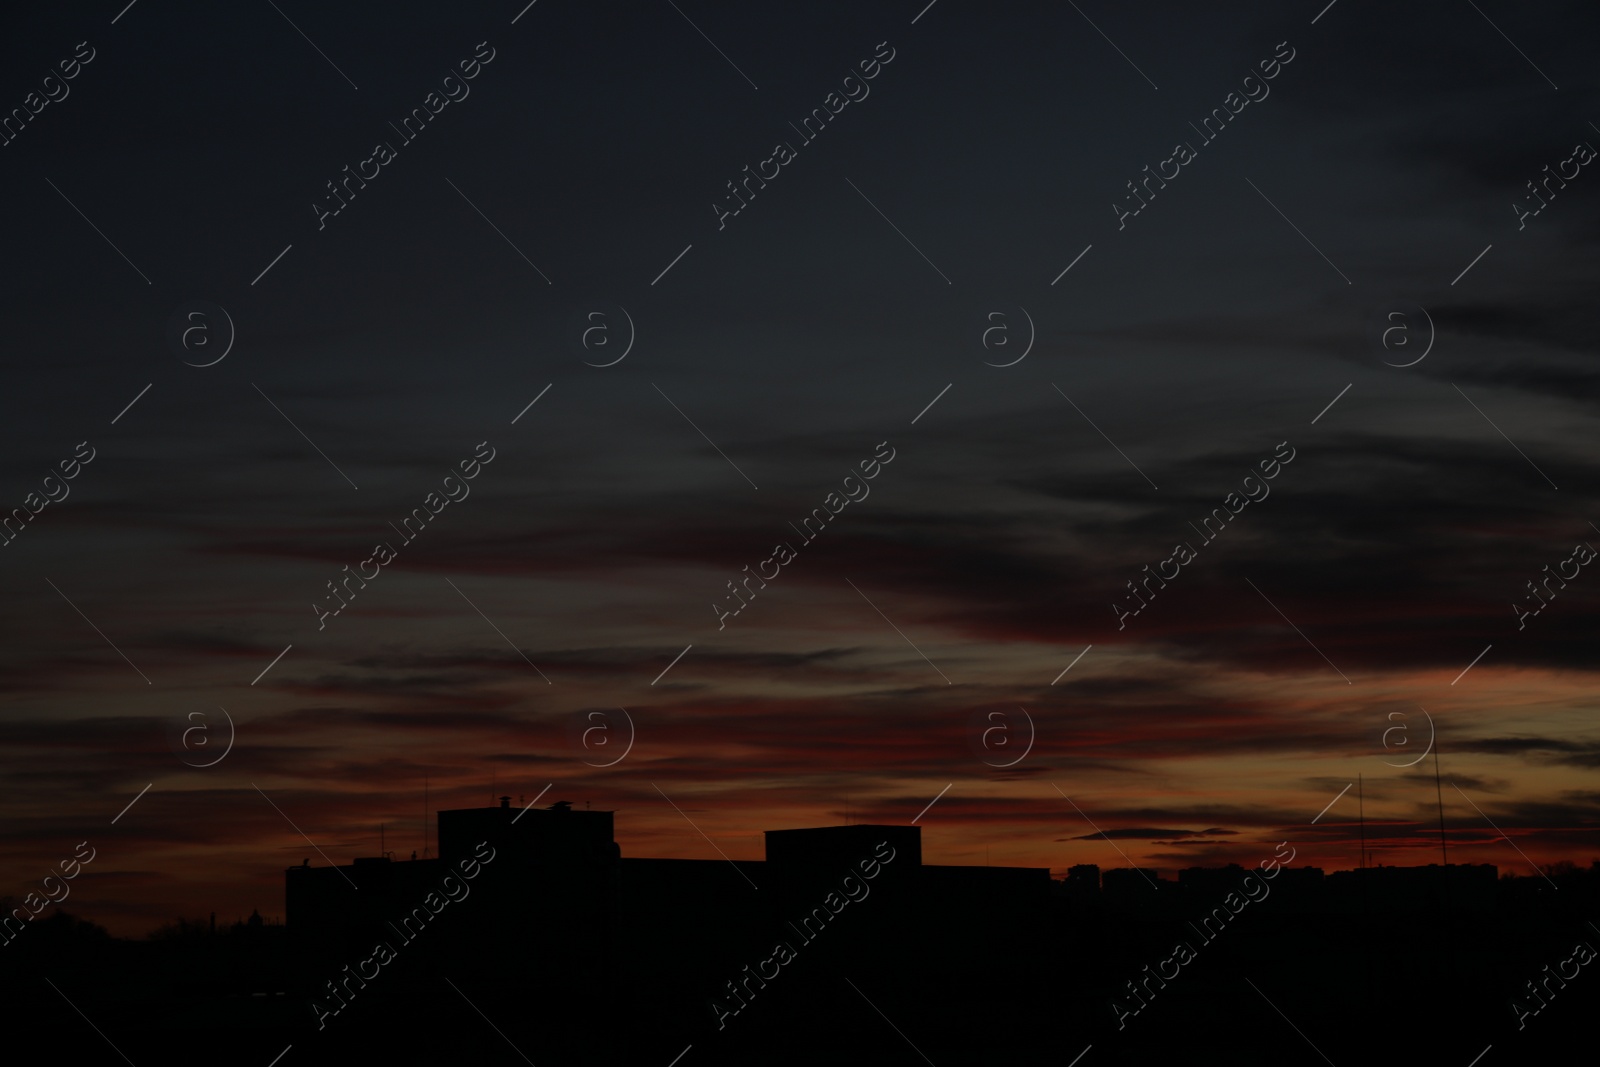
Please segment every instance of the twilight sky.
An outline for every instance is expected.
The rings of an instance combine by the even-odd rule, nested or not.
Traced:
[[[0,895],[26,893],[83,839],[98,849],[66,907],[132,935],[180,915],[282,914],[282,867],[331,859],[423,848],[423,809],[538,796],[615,809],[624,855],[760,858],[762,830],[844,822],[920,819],[927,862],[1161,867],[1257,862],[1281,839],[1327,870],[1356,865],[1358,774],[1373,861],[1414,865],[1439,857],[1433,758],[1406,768],[1437,729],[1450,858],[1513,869],[1600,856],[1600,736],[1593,695],[1600,581],[1573,548],[1598,544],[1595,259],[1600,223],[1593,46],[1600,17],[1580,3],[1084,3],[1078,5],[571,3],[205,5],[117,1],[14,14],[0,47],[0,107],[23,109],[0,150],[9,345],[0,394],[0,509],[44,507],[0,551],[5,707],[0,716]],[[1193,556],[1137,616],[1127,586],[1183,544]],[[728,589],[782,544],[794,555],[736,617]],[[383,543],[395,554],[338,615],[328,589]],[[226,309],[236,340],[214,310],[185,350],[170,325],[198,301]],[[392,526],[444,490],[457,494],[409,544]],[[1257,493],[1210,543],[1195,528],[1227,497]],[[857,493],[809,544],[793,526]],[[470,482],[444,480],[474,456],[493,456]],[[1526,585],[1560,571],[1542,611]],[[173,745],[197,721],[211,747]],[[846,475],[891,454],[864,487]],[[1246,476],[1292,453],[1265,486]],[[45,477],[92,453],[68,483]]]

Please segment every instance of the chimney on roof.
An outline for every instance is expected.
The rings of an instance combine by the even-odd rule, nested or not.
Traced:
[[[508,795],[499,797],[500,803],[500,807],[503,809],[509,809],[510,805],[510,796]]]

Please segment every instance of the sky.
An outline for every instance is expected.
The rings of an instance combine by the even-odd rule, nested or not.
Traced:
[[[1449,859],[1515,871],[1600,857],[1600,728],[1594,726],[1595,546],[1597,197],[1592,9],[1576,3],[958,4],[462,3],[198,5],[116,1],[13,14],[0,47],[4,108],[24,109],[0,147],[8,340],[0,402],[0,507],[32,516],[0,549],[5,707],[0,716],[0,895],[23,896],[84,840],[96,849],[66,908],[133,936],[180,916],[282,914],[282,868],[428,850],[427,809],[563,800],[613,810],[624,856],[760,859],[764,829],[917,820],[928,863],[1178,868],[1260,861],[1283,840],[1328,871],[1368,863],[1436,863],[1441,806]],[[328,584],[370,564],[380,542],[393,557],[336,601]],[[395,527],[417,507],[432,517],[409,541]],[[819,507],[831,520],[809,540],[796,527]],[[1231,518],[1211,539],[1198,528],[1215,507]]]

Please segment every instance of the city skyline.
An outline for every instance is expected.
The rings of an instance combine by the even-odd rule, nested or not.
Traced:
[[[1600,144],[1587,50],[1597,16],[1576,3],[1380,11],[1358,4],[1023,8],[559,4],[192,10],[122,3],[26,13],[0,47],[11,71],[0,179],[13,204],[5,266],[11,330],[0,456],[4,654],[2,895],[25,896],[83,841],[97,850],[60,908],[132,937],[187,915],[269,913],[284,868],[309,857],[423,851],[423,813],[506,794],[620,811],[624,856],[754,859],[764,830],[870,821],[924,826],[928,863],[1041,867],[1249,865],[1287,838],[1305,863],[1338,871],[1371,853],[1409,866],[1438,860],[1440,806],[1451,860],[1517,873],[1600,856],[1600,731],[1593,725],[1596,525],[1593,282],[1600,213],[1578,145]]]

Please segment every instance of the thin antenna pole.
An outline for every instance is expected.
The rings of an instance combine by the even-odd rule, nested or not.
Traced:
[[[428,858],[428,825],[429,803],[429,781],[428,776],[425,772],[425,794],[423,814],[423,834],[424,838],[423,859]]]
[[[1434,753],[1435,759],[1436,793],[1438,800],[1439,823],[1440,827],[1442,860],[1443,864],[1448,865],[1446,840],[1442,800],[1442,789],[1440,782],[1439,760],[1437,738],[1435,732],[1435,740]]]
[[[1360,865],[1363,870],[1366,865],[1366,851],[1364,839],[1364,806],[1363,789],[1361,776],[1358,772],[1358,809],[1360,824],[1360,843],[1361,853]]]

